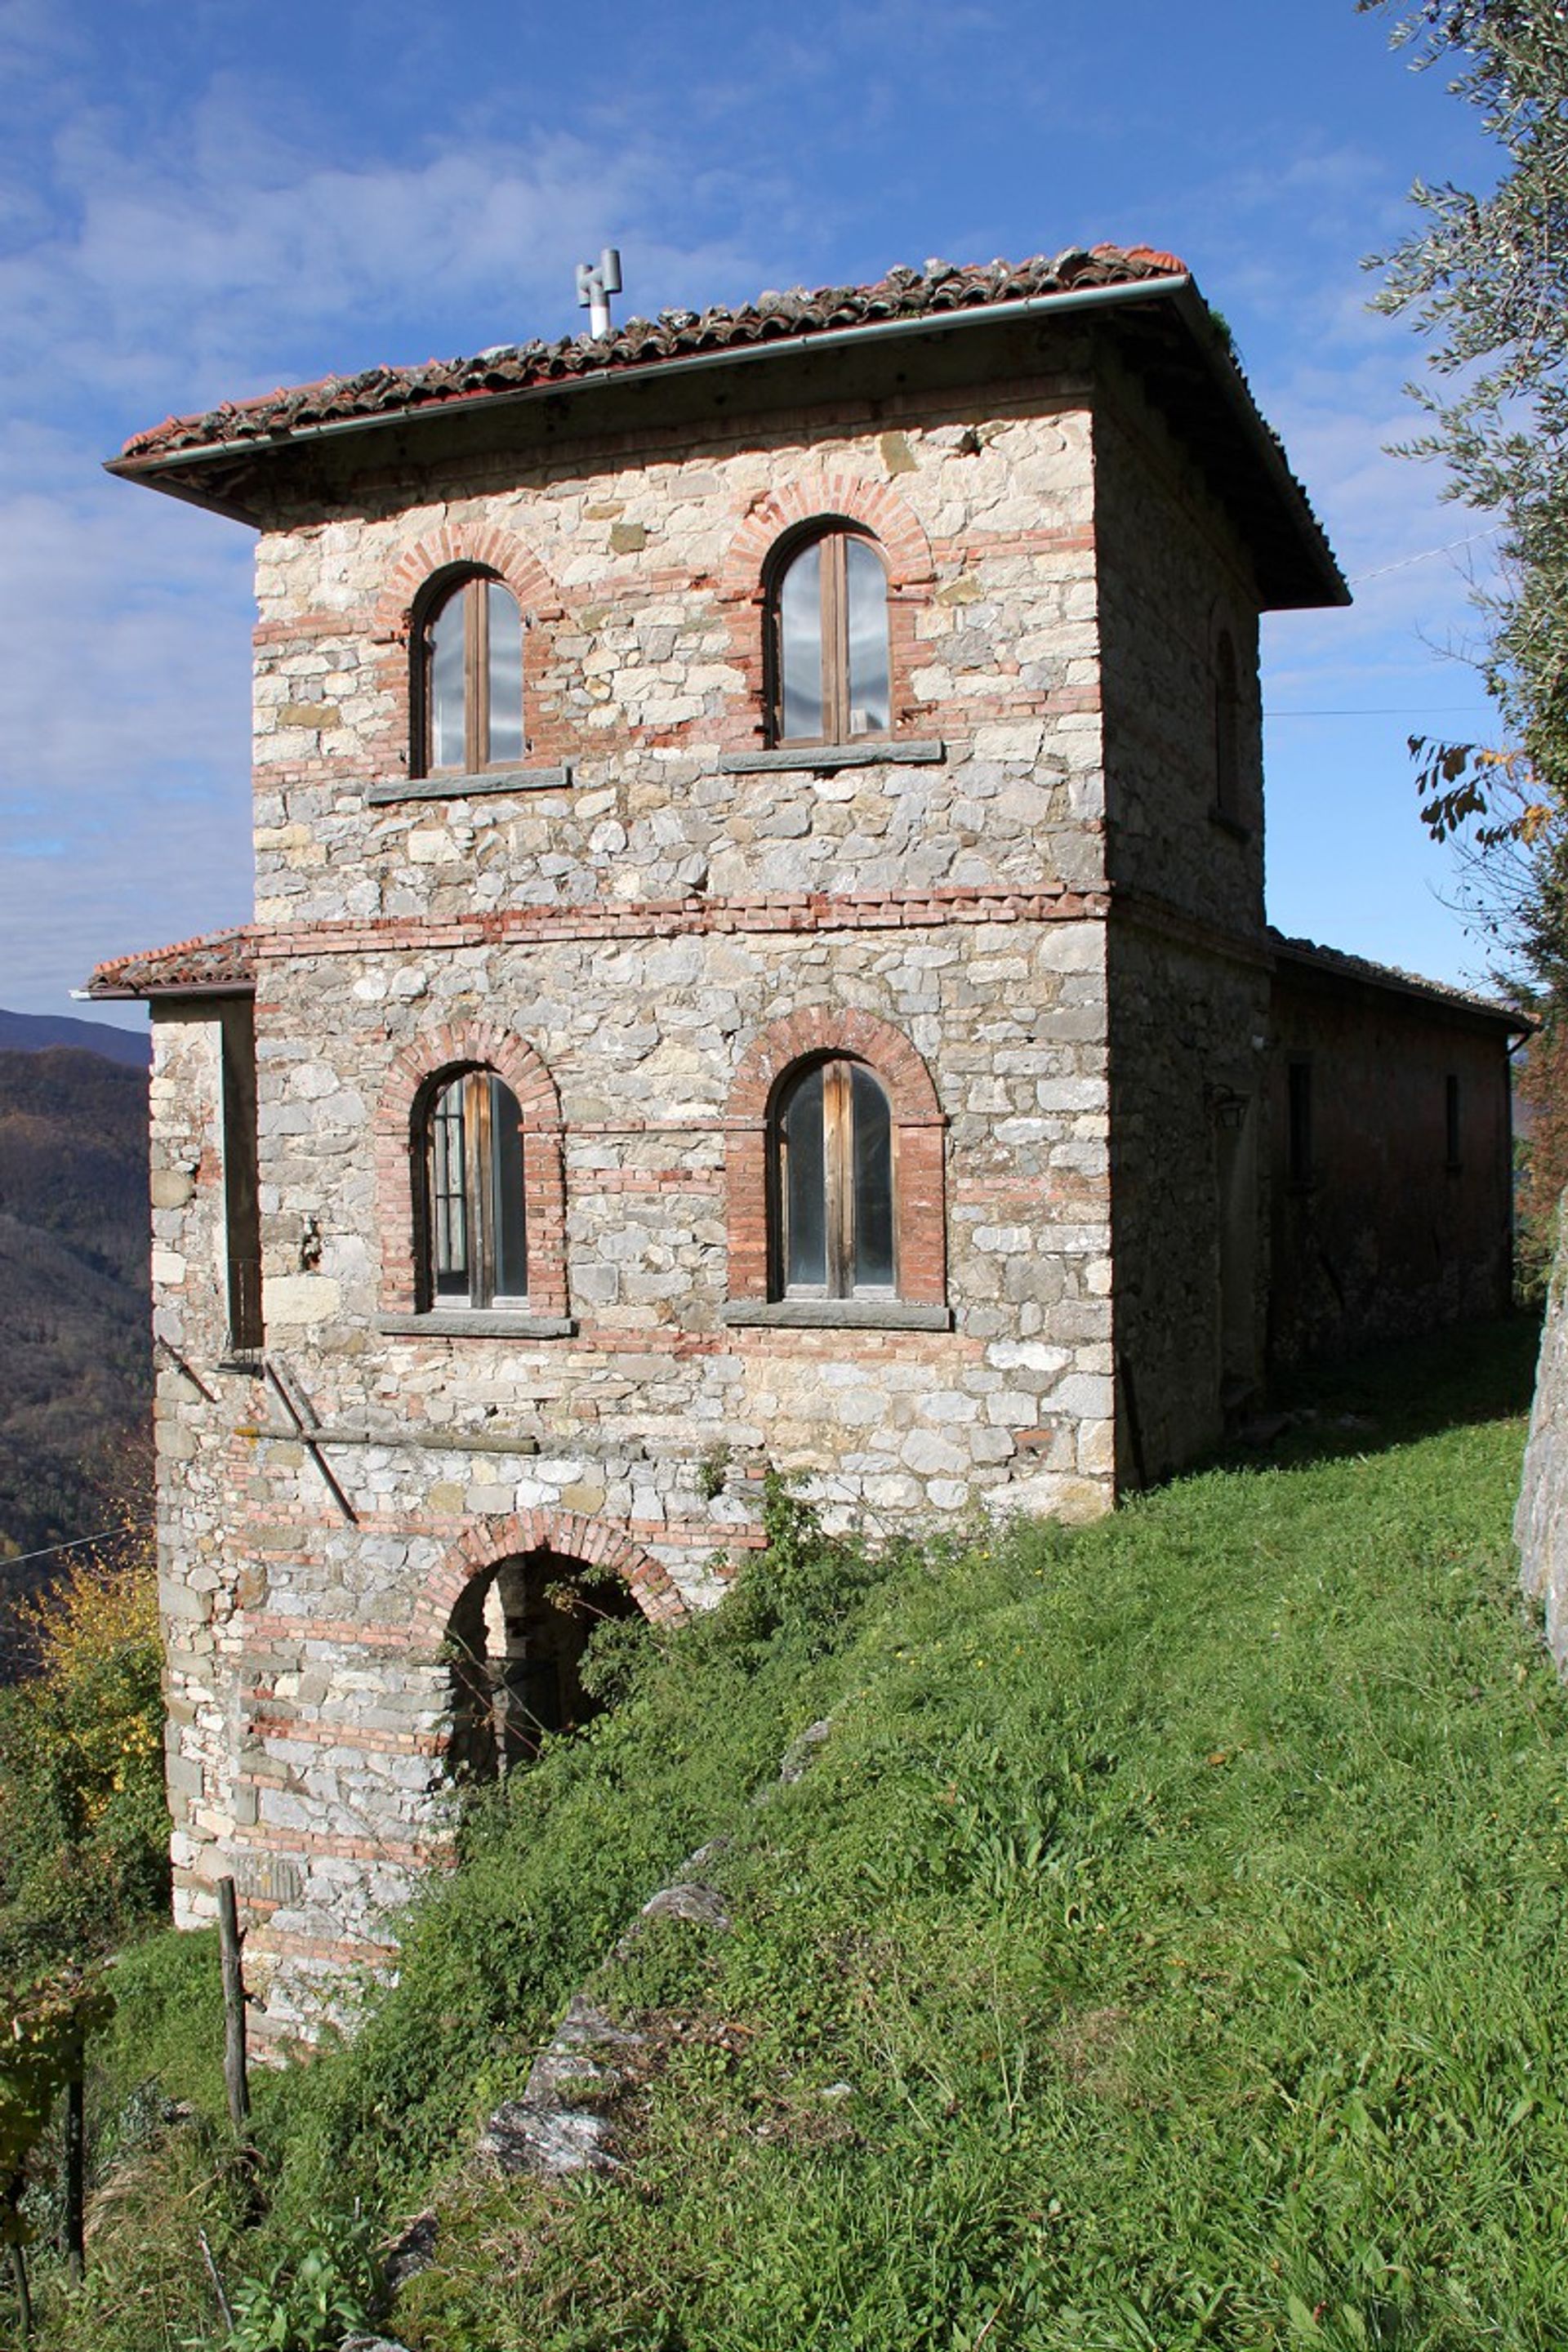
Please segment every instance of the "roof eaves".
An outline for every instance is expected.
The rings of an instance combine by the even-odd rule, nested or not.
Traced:
[[[264,453],[267,448],[382,427],[407,426],[411,422],[600,390],[656,373],[662,379],[721,366],[738,365],[786,354],[864,345],[900,337],[936,334],[957,327],[1058,314],[1173,294],[1193,287],[1187,272],[1173,269],[1163,274],[814,329],[807,329],[704,349],[615,362],[561,376],[543,376],[517,384],[458,393],[420,394],[398,404],[252,429],[209,440],[192,439],[141,453],[137,445],[180,424],[201,425],[207,418],[178,419],[129,441],[121,455],[104,461],[105,469],[122,478],[148,480],[172,469]],[[277,394],[211,415],[262,413]],[[326,390],[336,378],[302,390]]]
[[[255,927],[247,925],[195,937],[156,950],[138,951],[106,961],[93,969],[84,990],[72,992],[88,1001],[158,1001],[252,993],[255,986],[252,945]]]
[[[1418,1000],[1437,1008],[1495,1023],[1520,1035],[1529,1034],[1539,1025],[1531,1016],[1496,1000],[1479,997],[1462,990],[1309,940],[1289,938],[1270,927],[1268,940],[1278,961],[1291,962],[1331,982],[1374,987]]]

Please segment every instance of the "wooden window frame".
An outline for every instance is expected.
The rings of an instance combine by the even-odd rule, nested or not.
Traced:
[[[834,747],[890,740],[893,732],[893,664],[889,591],[890,586],[886,553],[873,533],[850,522],[834,521],[794,536],[774,554],[767,587],[766,677],[769,748]],[[847,572],[846,548],[853,539],[872,549],[884,574],[883,611],[888,637],[889,721],[888,727],[856,735],[850,732]],[[783,641],[783,588],[790,569],[815,546],[822,551],[819,593],[821,624],[822,691],[825,732],[810,736],[790,736],[784,730],[784,668]]]
[[[874,1069],[848,1055],[827,1055],[794,1066],[781,1079],[773,1124],[772,1163],[773,1292],[777,1300],[896,1300],[901,1296],[899,1281],[899,1127],[884,1083]],[[823,1074],[823,1143],[826,1285],[791,1283],[787,1276],[789,1259],[787,1147],[783,1111],[795,1085],[816,1067]],[[857,1206],[855,1180],[854,1071],[862,1067],[887,1101],[894,1276],[890,1285],[856,1285],[853,1280]]]
[[[489,587],[502,587],[517,612],[520,633],[520,677],[523,688],[521,719],[521,755],[527,755],[526,617],[509,583],[495,572],[474,569],[433,583],[418,614],[415,634],[414,773],[422,779],[448,775],[477,774],[516,766],[516,759],[498,762],[490,759]],[[461,767],[437,767],[434,760],[431,632],[437,619],[460,599],[463,603],[464,761]]]
[[[503,1075],[482,1065],[443,1074],[432,1085],[421,1126],[423,1309],[437,1312],[452,1306],[477,1312],[526,1308],[531,1293],[497,1292],[499,1217],[493,1189],[492,1080],[514,1093]],[[440,1289],[437,1238],[436,1133],[439,1107],[448,1089],[462,1084],[463,1171],[462,1176],[468,1282],[467,1296]],[[530,1223],[527,1207],[527,1137],[522,1133],[523,1181],[518,1213],[521,1220],[524,1270],[531,1289],[532,1275]]]

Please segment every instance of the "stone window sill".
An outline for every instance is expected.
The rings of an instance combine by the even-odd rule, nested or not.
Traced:
[[[408,801],[445,801],[479,796],[535,792],[565,787],[573,782],[570,764],[490,771],[471,774],[445,774],[423,778],[405,777],[371,784],[366,791],[367,804],[380,806]]]
[[[782,772],[833,772],[843,769],[890,764],[935,764],[945,761],[946,744],[939,740],[916,740],[889,738],[865,740],[844,745],[787,745],[771,749],[721,754],[719,772],[730,774]]]
[[[1243,844],[1252,839],[1253,828],[1216,803],[1208,812],[1210,824]]]
[[[946,1305],[864,1298],[795,1298],[777,1301],[724,1301],[720,1309],[721,1321],[731,1327],[951,1330],[952,1312]]]
[[[416,1338],[548,1339],[574,1337],[578,1326],[572,1317],[535,1314],[521,1310],[447,1308],[411,1314],[384,1315],[377,1318],[376,1328],[382,1336]]]

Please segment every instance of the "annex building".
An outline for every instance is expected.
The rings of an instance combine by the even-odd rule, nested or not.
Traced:
[[[178,1917],[206,1918],[218,1874],[237,1876],[275,2032],[308,2032],[341,1965],[385,1954],[391,1913],[440,1835],[446,1782],[496,1770],[581,1708],[575,1580],[599,1576],[593,1605],[669,1619],[710,1601],[756,1533],[762,1466],[806,1472],[823,1505],[877,1533],[988,1511],[1089,1515],[1196,1454],[1257,1402],[1271,1361],[1505,1305],[1509,1283],[1508,1014],[1269,931],[1264,916],[1258,614],[1348,601],[1335,561],[1206,304],[1172,256],[1103,247],[633,322],[605,334],[329,381],[163,425],[132,440],[111,468],[257,532],[254,923],[99,968],[89,992],[153,1005],[152,1168],[160,1515]]]

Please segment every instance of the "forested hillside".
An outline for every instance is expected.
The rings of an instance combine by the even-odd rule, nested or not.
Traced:
[[[144,1072],[71,1046],[0,1053],[0,1560],[96,1529],[104,1487],[120,1478],[126,1445],[144,1437],[151,1394],[146,1156],[147,1080]]]

